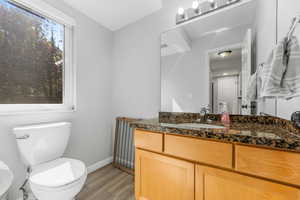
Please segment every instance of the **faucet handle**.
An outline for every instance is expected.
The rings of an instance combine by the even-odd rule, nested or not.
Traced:
[[[201,111],[209,112],[210,111],[210,107],[211,106],[207,105],[203,107],[201,107]]]
[[[291,120],[297,128],[300,128],[300,112],[298,111],[299,112],[294,112],[291,117]]]
[[[210,112],[210,109],[208,105],[207,106],[201,107],[200,115],[201,114],[203,113],[206,114]]]

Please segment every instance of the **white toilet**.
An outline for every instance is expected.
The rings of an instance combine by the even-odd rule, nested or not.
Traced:
[[[22,160],[27,166],[31,168],[31,171],[29,175],[29,183],[34,196],[39,200],[72,200],[81,190],[87,178],[87,170],[85,165],[82,161],[62,157],[68,142],[71,130],[71,124],[67,122],[62,122],[60,123],[46,124],[18,127],[14,128],[13,131],[16,137]]]

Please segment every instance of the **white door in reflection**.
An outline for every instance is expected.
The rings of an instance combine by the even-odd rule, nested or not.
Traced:
[[[224,107],[226,107],[227,111],[231,114],[239,114],[238,90],[239,86],[239,77],[237,76],[223,76],[225,77],[220,77],[216,78],[215,83],[216,83],[216,87],[214,87],[214,94],[215,92],[214,99],[215,105],[214,110],[215,108],[215,113],[222,113],[224,110],[225,112]]]
[[[209,59],[210,75],[210,102],[211,108],[213,113],[218,114],[222,114],[223,112],[227,112],[230,114],[241,114],[241,87],[242,83],[241,79],[242,75],[242,44],[234,44],[227,46],[218,48],[214,50],[209,51],[208,55]]]

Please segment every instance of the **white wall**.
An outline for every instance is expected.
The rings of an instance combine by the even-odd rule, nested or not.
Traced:
[[[190,6],[191,2],[190,0],[163,0],[163,8],[159,11],[140,20],[114,33],[114,46],[113,55],[114,59],[113,64],[114,68],[113,72],[114,76],[113,85],[113,116],[119,116],[124,115],[130,117],[146,118],[157,117],[160,110],[160,33],[175,26],[175,15],[179,6],[188,7]]]
[[[112,32],[109,31],[75,10],[69,7],[60,1],[45,0],[49,3],[76,19],[77,23],[76,34],[76,54],[78,66],[77,67],[77,95],[78,111],[74,113],[33,114],[29,115],[0,116],[0,159],[7,163],[12,170],[15,176],[13,186],[10,191],[10,199],[15,200],[18,195],[18,189],[24,180],[25,176],[25,168],[20,159],[15,139],[11,132],[12,127],[19,125],[44,122],[63,121],[70,121],[73,123],[72,132],[68,148],[66,152],[66,156],[79,159],[85,162],[87,166],[112,156],[111,147],[111,72],[112,48]]]
[[[206,64],[205,55],[205,51],[207,51],[211,45],[212,37],[206,37],[197,41],[193,41],[191,47],[192,47],[191,51],[180,54],[165,57],[161,59],[162,65],[162,70],[161,74],[162,78],[162,111],[171,112],[199,112],[201,108],[209,104],[209,68]],[[176,107],[180,108],[179,111]]]
[[[162,70],[161,74],[162,84],[162,111],[171,112],[198,112],[202,109],[200,108],[209,105],[209,75],[208,52],[210,50],[236,44],[241,43],[245,35],[247,28],[243,27],[241,28],[234,29],[216,34],[212,34],[193,41],[191,45],[191,51],[186,52],[162,58]]]
[[[278,0],[278,40],[282,40],[283,37],[285,37],[288,31],[291,24],[293,17],[298,16],[300,15],[300,1],[298,0]],[[288,101],[284,100],[278,100],[278,116],[283,118],[290,119],[292,113],[296,111],[300,111],[300,97],[298,97]],[[300,41],[300,28],[299,23],[298,27],[295,32],[295,36],[297,36],[299,41]]]

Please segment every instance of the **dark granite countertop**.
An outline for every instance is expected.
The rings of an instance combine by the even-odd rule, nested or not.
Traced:
[[[300,136],[298,131],[294,131],[294,128],[287,128],[290,126],[286,120],[278,120],[278,118],[275,118],[270,121],[275,121],[277,124],[271,123],[266,123],[248,122],[243,119],[243,123],[236,120],[230,124],[230,127],[226,128],[188,128],[176,127],[176,123],[160,123],[158,119],[140,120],[139,121],[131,122],[131,126],[142,130],[158,132],[169,134],[176,134],[206,139],[217,140],[217,141],[251,145],[272,148],[280,150],[285,150],[292,151],[300,153]],[[206,124],[212,125],[223,126],[220,121],[212,121]],[[263,119],[260,116],[259,120]]]

